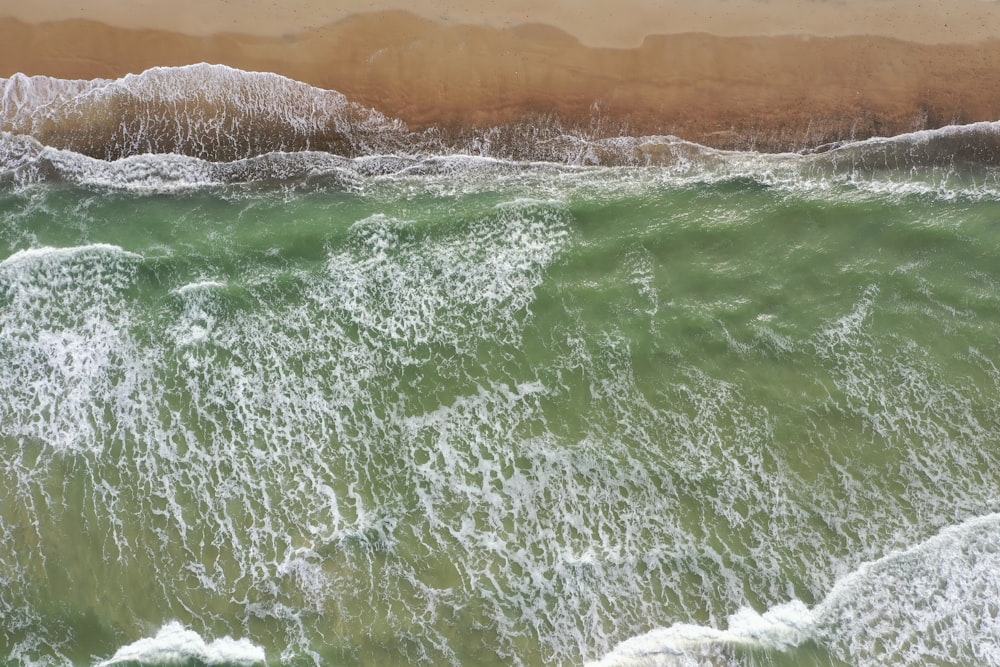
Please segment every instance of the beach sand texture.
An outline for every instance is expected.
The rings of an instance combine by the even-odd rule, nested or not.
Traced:
[[[311,0],[276,3],[177,2],[173,3],[72,3],[50,0],[38,3],[0,2],[0,77],[19,72],[65,78],[114,78],[152,68],[210,61],[248,70],[270,71],[346,95],[418,130],[433,126],[455,131],[546,119],[599,136],[670,134],[711,146],[771,150],[799,149],[831,142],[1000,118],[1000,3],[990,1],[841,3],[788,0],[715,2],[519,2],[463,4],[428,0],[412,3],[350,0],[333,6]]]

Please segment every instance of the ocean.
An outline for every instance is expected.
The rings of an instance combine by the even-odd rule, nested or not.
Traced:
[[[719,151],[671,137],[591,138],[517,125],[459,139],[434,130],[417,133],[339,96],[272,75],[201,65],[156,70],[114,81],[77,82],[17,75],[0,85],[0,393],[0,660],[9,665],[752,665],[807,666],[1000,665],[1000,123],[978,123],[786,154]]]

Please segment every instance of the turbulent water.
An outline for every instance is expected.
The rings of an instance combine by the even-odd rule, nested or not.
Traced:
[[[669,137],[603,139],[524,127],[500,128],[462,139],[409,129],[342,97],[275,76],[204,66],[157,70],[116,81],[77,82],[19,76],[1,82],[0,134],[0,659],[11,665],[225,664],[230,665],[1000,665],[1000,124],[983,123],[782,155],[720,152]]]

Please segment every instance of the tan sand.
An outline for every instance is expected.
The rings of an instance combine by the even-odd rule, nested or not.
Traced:
[[[477,0],[142,0],[0,0],[0,15],[31,23],[70,19],[86,19],[129,28],[151,28],[202,36],[225,31],[262,36],[280,36],[321,28],[352,15],[399,9],[433,21],[498,28],[534,23],[555,26],[590,46],[637,47],[647,35],[703,32],[719,36],[763,36],[806,34],[825,37],[855,35],[883,36],[924,43],[970,43],[1000,37],[1000,3],[995,0]]]
[[[203,61],[274,72],[346,94],[349,98],[409,123],[414,130],[436,124],[458,130],[549,116],[567,124],[595,128],[598,135],[667,133],[715,146],[777,150],[801,148],[839,139],[886,135],[947,124],[1000,119],[1000,39],[938,43],[930,26],[923,26],[925,39],[905,41],[889,36],[734,36],[670,31],[642,38],[640,46],[627,48],[590,47],[577,39],[597,36],[591,21],[590,33],[562,15],[575,34],[541,24],[502,26],[515,20],[511,1],[504,13],[481,14],[477,25],[430,19],[399,11],[356,14],[320,27],[280,35],[268,34],[266,21],[248,19],[240,4],[224,14],[250,33],[189,34],[195,19],[179,10],[184,3],[170,3],[171,15],[162,14],[161,3],[148,3],[142,21],[176,29],[172,31],[121,27],[126,15],[87,6],[110,24],[75,19],[46,23],[23,23],[12,18],[0,19],[0,77],[19,71],[68,78],[116,77],[159,65],[180,65]],[[822,15],[828,4],[772,0],[768,4],[731,1],[732,8],[758,6],[757,22],[744,24],[747,32],[766,32],[768,13],[787,4],[799,6],[798,25],[811,26],[806,4]],[[997,2],[957,0],[951,3],[922,3],[931,7],[982,11],[960,17],[963,22],[987,21],[995,31]],[[37,19],[72,5],[51,0],[4,12]],[[616,16],[639,4],[669,8],[683,3],[624,0],[616,3],[583,2],[584,7],[614,7]],[[639,35],[640,24],[654,33],[660,24],[639,13],[629,18],[628,40]],[[301,25],[294,16],[270,24],[272,32]],[[842,21],[827,32],[838,32],[858,3],[845,0]],[[283,5],[288,13],[315,3],[297,0]],[[698,27],[689,2],[688,18],[674,26]],[[423,0],[415,5],[426,10],[450,4]],[[569,3],[550,2],[545,6],[565,13]],[[880,32],[900,30],[882,22],[876,25]],[[738,27],[721,20],[711,27]],[[891,8],[893,0],[871,4]],[[987,37],[986,27],[972,35]]]

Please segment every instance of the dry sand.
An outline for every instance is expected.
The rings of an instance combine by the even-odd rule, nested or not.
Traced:
[[[0,15],[31,23],[69,19],[86,19],[126,28],[153,28],[200,36],[224,32],[276,37],[319,28],[353,15],[399,9],[433,21],[498,28],[534,23],[556,26],[589,46],[629,48],[639,46],[646,35],[703,32],[719,36],[767,36],[797,34],[820,36],[874,35],[924,43],[971,42],[1000,37],[1000,2],[993,0],[430,0],[132,0],[0,0]]]
[[[154,66],[210,62],[273,72],[345,93],[349,98],[407,122],[414,129],[435,125],[456,129],[522,121],[544,115],[606,135],[667,133],[715,146],[778,150],[804,147],[838,139],[885,135],[947,124],[1000,118],[1000,3],[982,0],[921,3],[915,14],[892,0],[874,3],[733,0],[578,2],[551,0],[542,6],[518,0],[472,14],[457,2],[422,0],[409,4],[419,14],[392,10],[346,14],[355,10],[399,5],[392,0],[343,1],[335,11],[314,0],[286,1],[278,13],[258,3],[228,5],[217,0],[128,3],[105,1],[88,4],[87,14],[100,21],[77,19],[79,4],[50,0],[0,9],[0,77],[20,72],[70,78],[118,77]],[[237,31],[223,32],[227,19]]]

